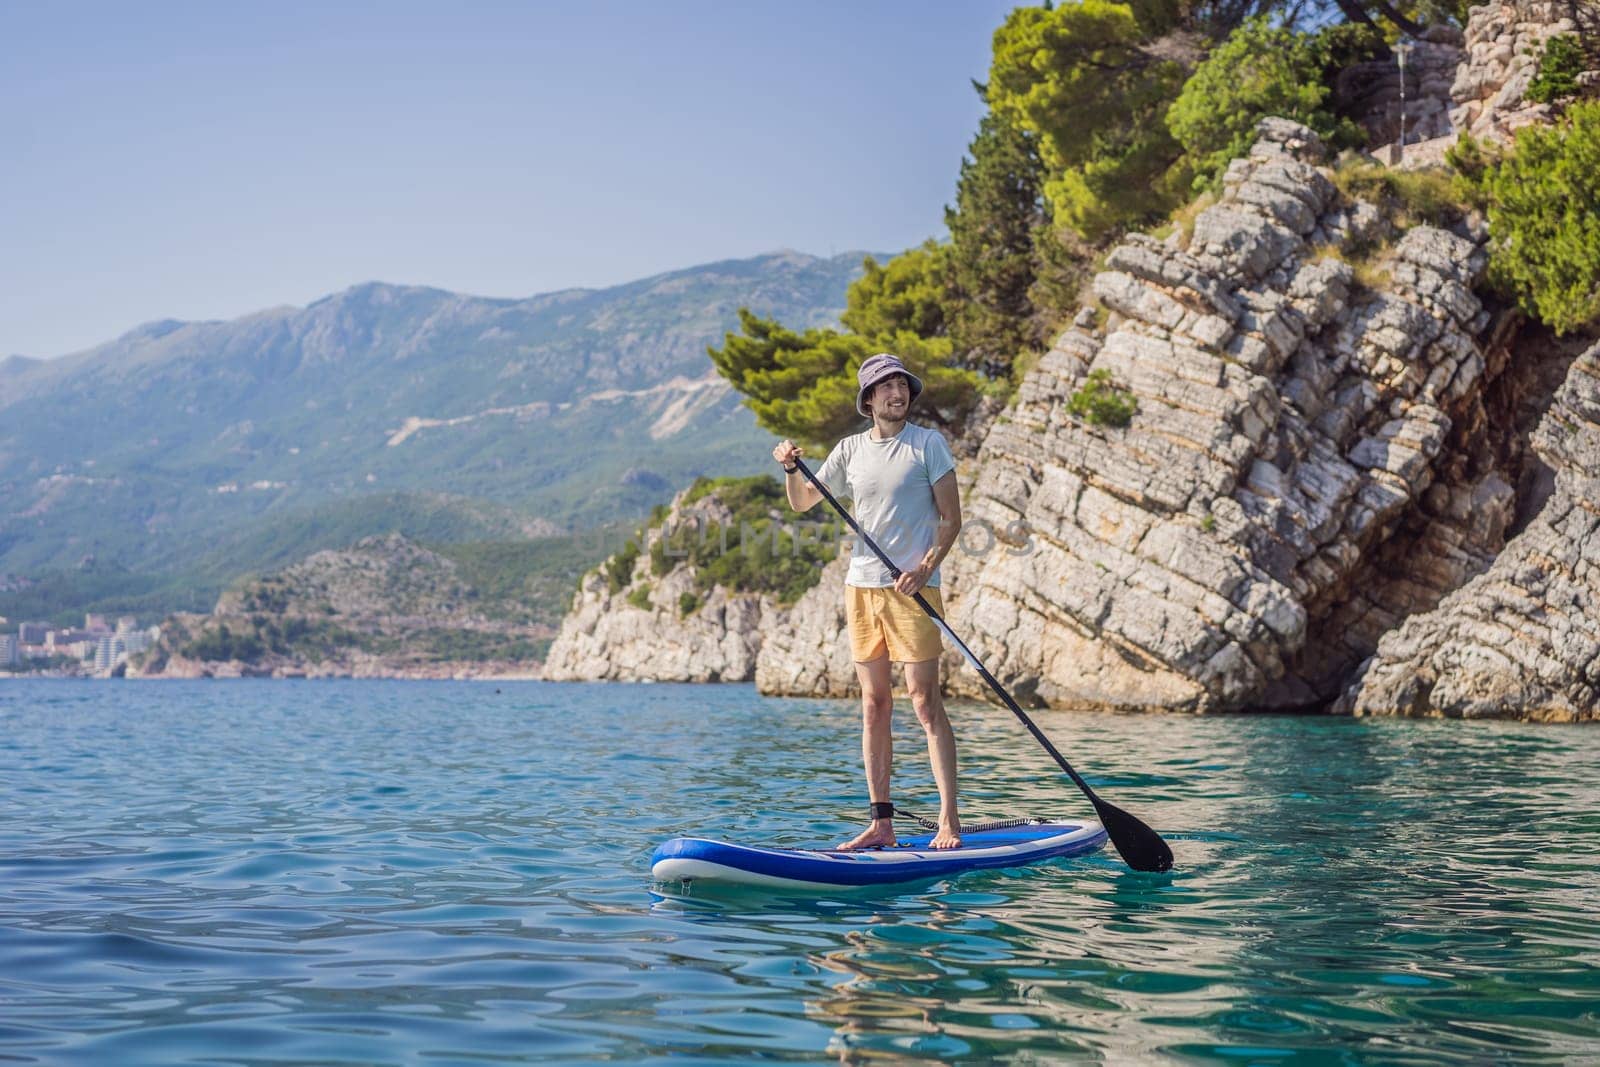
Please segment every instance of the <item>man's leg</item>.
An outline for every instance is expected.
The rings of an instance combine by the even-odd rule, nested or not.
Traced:
[[[893,700],[890,662],[885,655],[872,660],[855,664],[862,695],[862,750],[870,800],[875,803],[891,802],[892,733],[891,722]],[[858,849],[893,845],[896,841],[892,818],[873,819],[868,828],[853,839],[841,845],[841,849]]]
[[[916,714],[927,735],[930,761],[940,796],[939,829],[931,843],[932,848],[954,848],[961,844],[961,835],[957,791],[957,762],[955,741],[939,687],[939,658],[904,664],[906,684]]]

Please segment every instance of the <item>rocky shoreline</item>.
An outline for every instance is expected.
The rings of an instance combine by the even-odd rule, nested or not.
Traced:
[[[1594,721],[1600,717],[1600,622],[1592,611],[1600,596],[1600,348],[1597,344],[1573,363],[1553,407],[1540,423],[1533,443],[1554,472],[1553,489],[1541,508],[1484,571],[1443,599],[1435,610],[1413,616],[1385,635],[1335,710],[1352,714],[1466,718],[1522,718],[1541,721]]]

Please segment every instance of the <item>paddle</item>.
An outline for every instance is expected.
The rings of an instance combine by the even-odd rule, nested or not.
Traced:
[[[944,634],[1091,802],[1113,845],[1131,868],[1139,871],[1162,872],[1172,868],[1173,858],[1170,848],[1157,832],[1132,815],[1102,799],[1074,769],[1033,721],[953,631],[919,591],[912,596]],[[902,572],[860,528],[854,519],[798,457],[792,457],[799,470],[897,580]]]

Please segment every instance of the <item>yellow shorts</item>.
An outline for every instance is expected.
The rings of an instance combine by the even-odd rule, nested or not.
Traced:
[[[846,586],[846,617],[853,658],[856,662],[866,662],[888,656],[893,662],[918,662],[938,658],[942,651],[941,633],[934,622],[912,598],[890,587],[870,588]],[[943,616],[943,607],[938,588],[925,587],[921,592],[930,605]]]

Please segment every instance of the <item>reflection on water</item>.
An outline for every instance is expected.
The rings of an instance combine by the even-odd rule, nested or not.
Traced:
[[[833,841],[861,809],[855,713],[849,702],[761,700],[748,687],[305,683],[27,683],[0,684],[0,1058],[20,1063],[529,1061],[746,1062],[756,1057],[857,1062],[1216,1060],[1234,1062],[1573,1062],[1600,1057],[1600,945],[1591,916],[1600,901],[1600,779],[1591,732],[1568,727],[1295,719],[1045,715],[1043,726],[1099,789],[1169,837],[1179,866],[1164,876],[1131,873],[1112,852],[896,890],[803,895],[648,885],[648,853],[663,838],[685,832],[787,845]],[[1087,807],[1003,709],[957,708],[968,816],[1082,815]],[[897,794],[908,807],[935,795],[907,713]]]

